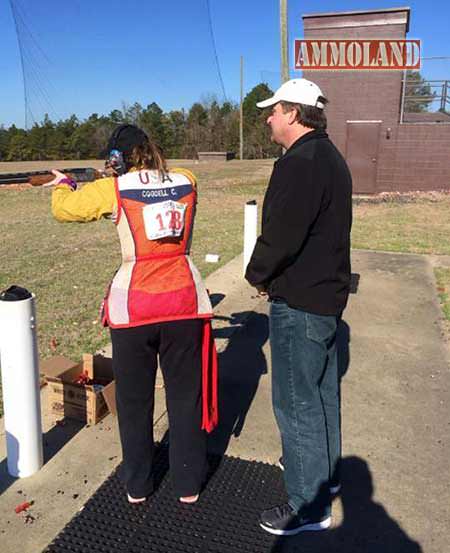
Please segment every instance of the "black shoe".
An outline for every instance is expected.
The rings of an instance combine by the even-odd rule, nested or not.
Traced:
[[[339,493],[341,488],[341,484],[338,482],[332,482],[331,481],[329,490],[331,495],[335,495]],[[278,462],[277,464],[279,468],[283,471],[284,471],[283,457],[280,457]]]
[[[330,485],[329,490],[331,495],[336,495],[340,492],[341,488],[341,484],[338,482],[334,483],[330,483]]]
[[[263,511],[260,517],[260,526],[269,533],[276,535],[294,535],[304,531],[319,531],[328,529],[331,523],[331,515],[318,520],[306,519],[301,519],[288,503]]]

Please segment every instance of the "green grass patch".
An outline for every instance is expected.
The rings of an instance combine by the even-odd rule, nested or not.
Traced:
[[[39,354],[42,360],[58,353],[79,360],[83,352],[94,352],[110,340],[108,330],[101,327],[98,316],[100,304],[109,283],[120,262],[120,250],[116,230],[111,221],[105,220],[87,224],[72,223],[62,224],[53,219],[50,210],[51,190],[35,188],[19,190],[0,190],[0,230],[2,238],[0,249],[0,291],[13,284],[25,287],[36,294]],[[210,166],[204,175],[201,166],[196,168],[199,179],[199,201],[191,251],[192,257],[204,277],[230,260],[242,250],[244,203],[250,199],[256,199],[260,205],[267,180],[259,176],[255,179],[254,172],[247,162],[242,175],[238,176],[234,165],[232,174],[221,180],[209,177]],[[220,255],[220,264],[204,263],[205,253],[216,253]]]
[[[412,253],[450,255],[450,198],[444,197],[439,202],[419,201],[405,204],[394,202],[379,204],[362,204],[354,207],[354,221],[352,233],[352,247],[365,249]]]
[[[437,287],[438,296],[441,304],[444,317],[449,324],[450,322],[450,268],[445,268],[439,267],[434,269]]]
[[[50,211],[50,189],[0,189],[0,291],[15,283],[25,287],[36,294],[39,356],[42,360],[59,353],[79,361],[83,352],[94,352],[109,341],[109,332],[101,327],[98,316],[100,304],[109,283],[120,262],[119,243],[114,225],[108,219],[88,224],[61,224],[54,220]],[[245,201],[256,199],[261,210],[263,196],[274,160],[252,160],[213,163],[174,162],[173,165],[187,167],[198,176],[199,202],[191,252],[194,261],[204,277],[224,264],[241,252]],[[367,203],[355,205],[352,244],[355,248],[450,255],[450,198],[443,198],[435,202],[418,200],[410,203],[390,202],[378,204]],[[442,301],[445,317],[449,318],[448,273],[442,273],[447,280],[443,285],[447,295]],[[206,253],[220,254],[219,264],[204,263]]]

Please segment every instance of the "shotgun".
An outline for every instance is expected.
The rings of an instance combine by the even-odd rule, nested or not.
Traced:
[[[40,186],[54,179],[56,177],[48,170],[43,170],[41,171],[33,171],[13,173],[0,173],[0,185],[28,183],[34,186]],[[86,168],[79,168],[57,169],[76,181],[77,183],[90,182],[96,179],[103,177],[103,173],[93,168],[90,167]]]

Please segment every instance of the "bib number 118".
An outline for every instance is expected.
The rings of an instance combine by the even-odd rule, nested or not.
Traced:
[[[147,205],[143,210],[143,216],[146,235],[149,240],[154,240],[166,237],[176,237],[181,236],[184,228],[184,221],[186,208],[186,204],[170,200],[160,203]]]

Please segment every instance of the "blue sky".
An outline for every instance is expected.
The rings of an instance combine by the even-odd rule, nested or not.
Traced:
[[[47,110],[52,119],[64,118],[74,113],[81,119],[94,112],[106,114],[125,103],[140,102],[143,106],[155,101],[166,111],[183,107],[188,108],[196,101],[213,96],[223,101],[223,94],[215,63],[209,26],[206,0],[167,0],[161,3],[154,0],[16,0],[19,11],[34,39],[21,27],[27,66],[29,103],[34,116],[39,121]],[[219,62],[227,99],[239,100],[239,73],[240,55],[244,56],[245,69],[244,86],[246,92],[264,79],[274,88],[279,85],[279,0],[210,0],[211,15]],[[365,1],[336,1],[288,0],[290,47],[294,39],[303,37],[301,14],[322,12],[373,9],[409,5],[411,12],[409,37],[422,39],[422,56],[450,56],[449,26],[450,22],[450,2],[441,0],[431,1],[420,0],[405,4],[379,0]],[[17,37],[9,1],[0,0],[0,124],[24,126],[24,93]],[[443,62],[425,62],[423,73],[429,78],[450,78],[450,60]],[[300,76],[298,72],[291,71],[291,76]]]

